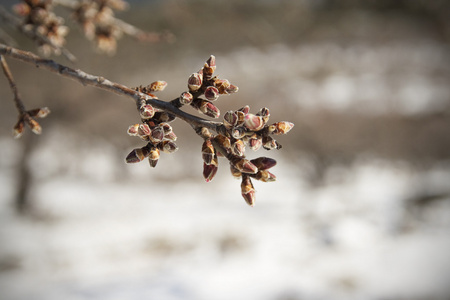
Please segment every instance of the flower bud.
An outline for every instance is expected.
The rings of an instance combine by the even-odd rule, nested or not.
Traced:
[[[265,107],[261,108],[259,112],[256,114],[262,117],[265,124],[266,123],[267,123],[269,119],[270,115],[270,112],[268,108]]]
[[[214,137],[214,141],[216,142],[223,148],[228,152],[230,149],[231,151],[231,143],[229,138],[221,134],[219,134]]]
[[[230,94],[238,92],[239,88],[236,86],[232,84],[231,83],[229,87],[225,89],[225,93],[228,94]]]
[[[127,155],[126,160],[127,163],[136,163],[141,161],[146,158],[146,153],[148,156],[148,153],[141,148],[136,148],[138,149],[134,149]]]
[[[224,115],[224,126],[228,129],[232,128],[232,127],[236,126],[236,125],[238,121],[238,117],[236,113],[232,111],[227,111]]]
[[[278,135],[281,134],[285,134],[289,132],[294,126],[294,123],[283,121],[275,123],[271,125],[270,125],[268,129],[270,133]]]
[[[250,130],[253,131],[257,131],[261,130],[264,126],[265,125],[263,120],[261,116],[259,116],[252,114],[246,114],[245,117],[244,122],[244,126]]]
[[[23,135],[24,129],[24,122],[21,120],[18,121],[20,122],[17,122],[13,129],[13,134],[14,138],[19,138]]]
[[[163,81],[154,81],[156,82],[152,82],[149,86],[148,84],[147,88],[150,92],[154,92],[163,91],[167,85],[167,82]]]
[[[240,178],[242,175],[242,173],[235,167],[231,164],[230,165],[230,169],[232,176],[236,178]]]
[[[154,143],[158,143],[162,141],[164,137],[164,132],[162,128],[158,126],[158,127],[153,128],[150,135],[150,140]]]
[[[158,142],[157,148],[166,153],[173,153],[177,151],[178,149],[178,147],[174,142],[170,141],[163,141],[159,143]]]
[[[230,87],[230,82],[226,79],[219,79],[217,78],[214,82],[215,87],[217,88],[220,94],[227,94],[226,89]]]
[[[232,148],[232,153],[238,156],[243,156],[245,152],[245,146],[243,141],[241,140],[236,140],[233,144],[231,150]]]
[[[149,119],[153,117],[155,113],[155,109],[150,105],[143,105],[142,107],[141,105],[139,112],[140,110],[140,115],[142,119]]]
[[[154,121],[157,123],[165,122],[168,123],[174,120],[176,117],[172,114],[166,112],[160,111],[156,111],[154,116],[153,117]]]
[[[259,157],[255,159],[252,159],[251,162],[260,170],[265,170],[271,168],[276,165],[276,160],[273,159],[268,157]]]
[[[276,181],[276,176],[270,172],[266,170],[261,170],[256,174],[251,176],[254,178],[261,181],[266,182],[272,182]]]
[[[281,149],[281,146],[276,140],[269,136],[265,136],[262,141],[263,145],[264,148],[268,150],[277,149]]]
[[[212,144],[210,139],[206,139],[208,140],[205,140],[202,146],[202,156],[204,163],[206,163],[208,166],[212,162],[215,155],[215,150]]]
[[[220,110],[213,104],[207,100],[203,99],[195,99],[192,103],[193,106],[199,111],[204,114],[213,118],[218,118],[220,115]]]
[[[218,99],[219,97],[219,91],[216,87],[212,86],[208,86],[205,90],[204,92],[204,96],[205,96],[207,100],[212,101],[214,101]]]
[[[172,127],[169,123],[163,122],[159,124],[159,127],[161,127],[163,131],[164,135],[166,135],[172,132],[173,130],[172,131]]]
[[[213,164],[206,164],[204,161],[203,168],[203,175],[206,181],[207,182],[213,181],[212,180],[216,174],[218,169],[217,165]]]
[[[42,133],[42,129],[39,123],[35,120],[31,118],[30,117],[27,121],[27,122],[31,129],[33,133],[34,133],[38,135]]]
[[[151,133],[152,132],[150,128],[147,124],[139,124],[138,130],[137,134],[142,137],[143,136],[149,136]]]
[[[132,136],[136,136],[138,135],[139,125],[140,124],[136,124],[129,126],[129,127],[127,131],[128,135]]]
[[[241,193],[247,204],[253,207],[255,202],[255,190],[251,181],[250,177],[246,176],[244,176],[242,177],[241,188]]]
[[[203,79],[203,75],[199,73],[193,73],[188,79],[188,87],[190,91],[195,92],[199,90],[201,88]]]
[[[204,65],[203,70],[203,74],[204,74],[206,79],[210,79],[212,76],[216,68],[215,56],[211,55]]]
[[[39,108],[28,111],[28,113],[30,116],[31,117],[45,118],[50,112],[50,111],[48,107],[42,107],[44,108]]]
[[[193,99],[193,95],[191,93],[187,92],[183,92],[180,97],[179,100],[181,104],[186,105],[191,103]]]
[[[258,172],[258,168],[252,163],[248,160],[244,158],[239,157],[235,157],[230,160],[230,162],[232,165],[242,173],[252,174],[256,174]]]
[[[164,140],[176,141],[177,140],[177,136],[176,135],[173,131],[169,133],[164,135]]]
[[[239,126],[243,125],[245,120],[245,115],[246,115],[243,111],[239,111],[239,110],[235,112],[237,116],[237,122],[235,126]]]
[[[160,152],[158,148],[152,147],[150,150],[149,157],[148,155],[149,161],[149,163],[152,168],[156,167],[158,161],[160,156]]]
[[[249,138],[248,143],[249,147],[254,151],[256,151],[260,149],[262,145],[262,140],[261,136],[255,134],[255,135]]]
[[[243,112],[245,115],[249,113],[250,109],[251,108],[247,105],[237,110]]]
[[[244,137],[247,131],[246,130],[244,127],[236,127],[232,129],[231,128],[231,133],[232,137],[236,139],[240,139]]]

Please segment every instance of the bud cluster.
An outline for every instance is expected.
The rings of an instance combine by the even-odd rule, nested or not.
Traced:
[[[81,0],[74,10],[74,19],[81,25],[85,35],[89,39],[95,41],[99,50],[108,54],[114,54],[117,46],[117,41],[122,35],[122,29],[115,24],[114,10],[118,10],[120,11],[125,10],[128,6],[127,2],[120,0]]]
[[[274,139],[272,135],[287,134],[294,126],[293,122],[281,122],[269,123],[270,112],[268,108],[264,107],[254,114],[249,112],[251,108],[247,105],[235,111],[227,111],[223,116],[223,123],[202,120],[207,126],[199,125],[195,122],[191,123],[197,134],[201,136],[204,141],[201,148],[201,153],[203,161],[203,175],[207,183],[213,180],[218,170],[219,157],[225,157],[229,162],[231,174],[236,178],[241,178],[241,193],[246,202],[253,207],[255,200],[255,189],[251,180],[255,179],[264,182],[272,182],[276,180],[276,176],[268,170],[277,164],[275,160],[264,156],[249,160],[245,156],[246,147],[255,150],[262,148],[267,150],[280,149],[281,145]],[[159,149],[170,153],[178,149],[174,143],[176,137],[168,123],[176,117],[164,111],[158,111],[148,103],[144,103],[139,109],[140,115],[143,123],[130,126],[128,133],[134,136],[138,136],[148,144],[144,147],[133,150],[126,158],[127,162],[138,162],[149,156],[150,165],[154,167],[159,157]],[[191,75],[188,80],[188,91],[183,92],[180,97],[170,102],[178,108],[188,104],[211,118],[218,118],[220,114],[219,110],[214,104],[220,95],[229,94],[237,92],[238,88],[225,79],[219,79],[214,73],[216,68],[215,57],[211,56],[206,62],[201,70]],[[155,98],[153,92],[163,90],[167,83],[163,81],[157,81],[145,87],[141,86],[135,90]],[[182,119],[189,123],[189,119],[185,115]]]
[[[128,134],[131,136],[136,136],[147,143],[144,147],[133,149],[126,158],[126,163],[134,163],[139,162],[148,157],[149,161],[151,167],[155,167],[158,161],[160,155],[160,151],[167,153],[173,153],[179,149],[175,143],[177,137],[169,123],[175,119],[173,115],[163,111],[159,111],[149,104],[144,102],[139,106],[139,111],[142,123],[131,125],[128,129]],[[167,83],[163,81],[156,81],[145,87],[139,87],[135,90],[147,94],[155,98],[150,92],[156,92],[164,90]]]
[[[220,95],[232,94],[238,92],[238,87],[232,84],[226,79],[221,79],[214,75],[214,73],[216,68],[215,57],[211,56],[204,64],[203,68],[197,72],[192,74],[188,79],[188,91],[183,92],[177,100],[176,105],[180,106],[189,104],[198,111],[207,116],[214,118],[218,118],[220,115],[220,111],[213,102],[217,101]]]
[[[56,54],[59,55],[60,49],[65,43],[65,37],[69,32],[68,27],[64,26],[64,19],[55,15],[52,11],[51,1],[45,0],[24,0],[24,1],[14,5],[13,9],[16,14],[24,18],[23,21],[23,28],[27,31],[32,32],[37,36],[46,38],[52,44],[46,43],[42,40],[37,40],[39,48],[44,55]]]
[[[19,116],[19,119],[13,129],[13,135],[16,139],[17,138],[21,137],[24,131],[25,124],[26,122],[31,129],[33,133],[37,134],[41,134],[42,130],[41,126],[40,125],[34,118],[45,118],[50,112],[50,110],[46,107],[42,107],[44,108],[39,108],[30,110],[25,112]]]

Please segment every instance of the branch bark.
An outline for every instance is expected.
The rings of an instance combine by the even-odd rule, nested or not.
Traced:
[[[74,69],[58,63],[50,59],[44,59],[33,53],[14,48],[0,43],[0,54],[35,66],[36,67],[55,73],[59,75],[76,81],[84,85],[92,86],[115,93],[120,95],[129,97],[133,99],[138,107],[144,101],[156,108],[172,114],[191,125],[194,128],[205,127],[216,132],[220,130],[221,123],[208,120],[189,114],[178,108],[173,103],[155,99],[148,95],[135,90],[119,83],[114,82],[103,77],[89,74],[79,69]]]

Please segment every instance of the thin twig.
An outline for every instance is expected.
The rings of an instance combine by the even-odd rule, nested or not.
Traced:
[[[144,101],[158,109],[165,111],[172,114],[186,122],[195,128],[200,127],[204,127],[217,132],[223,123],[211,121],[192,115],[181,110],[170,102],[162,101],[118,83],[113,82],[101,76],[97,76],[89,74],[79,69],[74,69],[60,64],[50,59],[44,59],[30,52],[21,50],[1,44],[0,45],[0,55],[4,55],[9,57],[35,66],[79,82],[84,85],[94,86],[117,94],[127,96],[133,98],[138,107]]]
[[[14,96],[14,100],[16,107],[19,112],[20,116],[26,113],[26,110],[24,105],[21,99],[20,98],[17,87],[14,80],[13,76],[5,59],[3,55],[0,55],[0,60],[3,71],[3,72],[9,83],[9,84]]]

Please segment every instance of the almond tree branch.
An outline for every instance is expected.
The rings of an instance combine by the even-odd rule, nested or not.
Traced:
[[[139,108],[143,101],[158,109],[168,112],[188,123],[194,128],[205,127],[216,132],[220,130],[222,123],[207,120],[190,114],[183,111],[176,107],[173,103],[159,100],[121,84],[113,82],[101,76],[97,76],[89,74],[79,69],[74,69],[60,64],[50,59],[44,59],[31,52],[20,50],[0,43],[0,54],[35,66],[57,74],[64,77],[77,81],[82,84],[92,86],[132,98]]]

